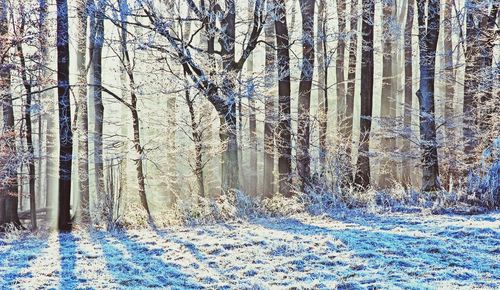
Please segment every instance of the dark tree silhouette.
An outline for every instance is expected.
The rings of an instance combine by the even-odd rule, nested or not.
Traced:
[[[66,0],[57,0],[57,69],[58,91],[59,123],[59,144],[60,148],[59,157],[59,200],[58,229],[61,231],[71,231],[72,225],[70,213],[71,183],[72,167],[73,139],[71,125],[70,96],[69,73],[69,61],[70,61],[68,36],[68,6]]]
[[[373,81],[374,65],[373,61],[374,57],[373,48],[374,30],[373,32],[374,20],[374,16],[375,4],[373,0],[363,0],[363,16],[362,29],[363,39],[361,75],[361,95],[360,138],[359,150],[357,164],[357,169],[354,183],[362,188],[367,188],[370,183],[370,169],[369,148],[371,125],[373,94]]]

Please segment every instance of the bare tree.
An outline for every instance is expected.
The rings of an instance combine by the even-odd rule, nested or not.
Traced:
[[[105,200],[105,188],[103,150],[103,133],[104,111],[102,96],[102,51],[104,40],[104,26],[105,0],[97,0],[97,3],[93,0],[89,0],[90,20],[89,50],[90,64],[90,76],[92,85],[90,90],[93,98],[94,112],[94,130],[93,134],[94,154],[95,174],[96,196],[101,202]]]
[[[16,46],[20,62],[21,77],[26,93],[26,99],[24,109],[24,119],[26,126],[26,134],[28,175],[29,197],[31,222],[32,230],[36,230],[37,228],[35,184],[35,173],[34,153],[33,140],[32,117],[31,113],[32,109],[33,94],[32,91],[32,77],[28,75],[28,71],[25,54],[23,48],[23,42],[17,42]],[[26,23],[24,5],[21,3],[20,10],[19,36],[24,37]]]
[[[274,192],[274,174],[275,154],[274,137],[276,116],[275,109],[275,96],[273,95],[276,76],[275,64],[276,60],[276,54],[274,50],[275,40],[275,32],[273,18],[271,14],[273,13],[272,1],[267,1],[266,3],[267,17],[265,27],[265,40],[267,44],[265,48],[265,82],[266,92],[264,104],[264,112],[265,116],[264,125],[264,154],[263,187],[264,195],[267,197],[271,197]]]
[[[328,104],[328,67],[329,63],[327,49],[327,6],[325,0],[319,0],[318,13],[317,36],[316,47],[316,51],[318,66],[318,88],[319,132],[319,160],[321,168],[321,171],[324,171],[325,162],[327,150]]]
[[[349,54],[348,73],[347,80],[346,103],[346,120],[345,125],[346,134],[345,134],[348,144],[347,149],[347,153],[349,162],[351,162],[352,141],[354,101],[355,94],[356,76],[358,37],[358,0],[351,1],[350,22],[350,31]],[[352,172],[348,175],[351,176]]]
[[[77,17],[78,29],[77,50],[78,84],[79,84],[78,97],[78,166],[79,186],[80,200],[77,212],[78,222],[86,223],[90,221],[89,194],[89,164],[88,159],[89,153],[88,130],[88,110],[87,105],[88,101],[87,92],[87,68],[86,64],[87,36],[87,31],[88,7],[87,0],[81,0],[77,2]]]
[[[337,105],[337,118],[340,130],[338,131],[344,134],[344,137],[346,132],[344,128],[343,128],[345,120],[345,105],[346,101],[345,96],[345,72],[344,68],[345,64],[345,53],[346,25],[346,0],[337,0],[338,31],[337,44],[336,69],[336,83]]]
[[[441,184],[439,178],[439,169],[437,149],[435,114],[434,86],[435,76],[435,65],[436,51],[439,33],[440,15],[440,0],[429,0],[428,2],[423,0],[417,0],[419,32],[420,64],[420,82],[417,94],[419,100],[420,114],[420,129],[422,157],[422,168],[423,172],[422,183],[422,191],[435,191],[441,189]]]
[[[248,99],[249,113],[249,128],[250,156],[250,160],[249,185],[248,192],[254,195],[257,193],[258,177],[257,172],[257,129],[256,108],[256,104],[255,85],[253,73],[254,73],[254,55],[252,51],[247,60],[247,66],[248,78],[246,91],[246,95]],[[251,5],[252,1],[249,1],[249,5],[248,9],[249,19],[251,19],[253,12]]]
[[[373,44],[373,33],[375,4],[373,0],[363,0],[363,6],[362,27],[363,39],[361,75],[361,98],[360,121],[360,134],[356,176],[355,177],[355,183],[362,188],[367,188],[370,183],[370,165],[369,148],[371,125],[373,94],[374,63]]]
[[[408,163],[412,160],[408,157],[410,153],[410,139],[412,135],[412,104],[413,88],[412,81],[413,83],[412,42],[412,35],[414,15],[414,0],[408,0],[404,36],[404,74],[405,78],[404,97],[404,111],[403,115],[404,121],[404,130],[405,132],[403,142],[404,163],[402,167],[402,182],[406,188],[410,187],[411,183],[412,168]]]
[[[310,138],[310,104],[311,92],[314,68],[314,9],[315,5],[314,0],[300,0],[302,20],[302,40],[303,54],[299,87],[298,110],[297,153],[297,169],[299,180],[299,186],[303,192],[310,178],[310,156],[309,152]]]
[[[381,141],[381,146],[385,156],[382,158],[380,166],[379,185],[388,187],[393,179],[397,178],[397,168],[396,164],[390,154],[396,150],[396,142],[395,135],[391,133],[390,127],[392,127],[396,117],[396,98],[394,86],[393,57],[395,50],[393,49],[395,36],[393,35],[394,25],[397,20],[395,16],[396,10],[396,4],[394,0],[384,0],[382,10],[382,51],[383,55],[382,72],[381,111],[381,127],[383,135]]]
[[[58,227],[60,231],[71,231],[70,203],[71,199],[71,188],[73,141],[71,123],[69,73],[69,57],[68,12],[67,0],[57,0],[56,4],[57,8],[57,68],[58,90],[59,120],[59,144],[60,148],[59,153],[59,202]]]
[[[0,5],[0,90],[2,105],[2,117],[3,121],[1,141],[1,153],[2,157],[0,161],[1,167],[0,202],[0,227],[3,231],[9,224],[20,229],[21,225],[18,215],[18,190],[17,175],[18,163],[17,159],[14,120],[14,114],[11,90],[11,66],[9,59],[11,44],[11,40],[9,37],[8,24],[8,6],[6,0],[1,0]]]
[[[289,40],[288,29],[286,21],[286,12],[285,1],[281,0],[274,0],[275,9],[274,13],[275,19],[275,25],[277,56],[278,84],[278,112],[279,120],[277,126],[277,147],[279,155],[278,160],[279,184],[279,192],[285,196],[290,196],[291,168],[292,149],[291,146],[291,111],[290,96],[291,92],[290,83],[290,69]]]

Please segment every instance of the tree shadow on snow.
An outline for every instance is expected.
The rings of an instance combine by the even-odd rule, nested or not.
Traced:
[[[356,224],[340,229],[335,229],[307,224],[295,219],[286,219],[273,222],[265,221],[258,221],[257,224],[269,229],[286,232],[296,236],[306,236],[325,235],[341,241],[341,244],[330,243],[332,252],[352,251],[354,256],[362,259],[366,264],[353,272],[359,272],[364,270],[377,271],[385,280],[393,282],[398,287],[409,287],[408,280],[422,279],[422,282],[432,283],[441,280],[453,280],[460,284],[467,283],[467,280],[479,282],[483,276],[500,277],[500,269],[493,253],[486,252],[473,246],[467,247],[467,240],[457,243],[437,237],[430,237],[412,236],[405,233],[391,232],[375,228],[360,227]],[[374,283],[373,279],[367,279],[364,284]],[[331,266],[334,272],[338,271],[337,267]]]
[[[29,267],[32,261],[36,259],[42,250],[47,247],[47,239],[39,239],[31,237],[27,237],[13,242],[11,247],[7,247],[7,244],[0,240],[0,289],[8,288],[13,285],[16,279],[23,278],[29,278],[33,276],[34,273],[22,271]]]
[[[80,239],[69,233],[60,233],[59,236],[59,252],[61,261],[60,284],[60,289],[75,289],[78,285],[78,276],[75,272],[76,267],[77,241]]]
[[[177,264],[163,261],[160,257],[166,253],[163,249],[151,249],[144,245],[136,241],[124,232],[109,233],[103,232],[94,232],[90,234],[94,243],[99,243],[103,251],[106,261],[106,268],[120,286],[125,288],[172,287],[182,289],[201,289],[202,287],[196,284],[190,276],[181,271],[181,266]]]

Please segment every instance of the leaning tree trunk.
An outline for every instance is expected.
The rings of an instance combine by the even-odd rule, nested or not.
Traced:
[[[410,140],[412,137],[412,105],[413,87],[412,83],[413,79],[412,60],[412,36],[414,13],[414,0],[409,0],[408,2],[404,36],[404,64],[405,62],[404,71],[405,78],[404,97],[404,130],[405,132],[403,140],[403,151],[404,157],[402,167],[402,181],[405,188],[409,188],[411,185],[411,178],[413,170],[411,164],[410,149]]]
[[[302,37],[303,57],[299,87],[298,110],[297,154],[297,169],[299,180],[299,185],[302,192],[304,192],[309,181],[310,177],[310,156],[309,152],[310,138],[310,104],[311,92],[314,68],[314,6],[315,8],[314,0],[300,0],[302,20]]]
[[[440,0],[430,0],[429,2],[422,0],[417,1],[418,12],[419,34],[420,62],[420,82],[417,94],[419,100],[420,114],[420,130],[422,157],[422,170],[423,174],[422,181],[422,191],[434,191],[442,189],[439,179],[439,169],[437,147],[435,117],[434,83],[435,77],[435,65],[436,51],[439,33],[440,17]]]
[[[73,142],[72,139],[70,101],[69,70],[69,56],[68,13],[68,6],[66,0],[57,0],[57,68],[58,90],[59,124],[59,201],[58,226],[60,231],[71,231],[71,225],[70,206],[71,198],[71,187]]]
[[[291,114],[290,95],[291,91],[290,84],[290,67],[289,44],[289,38],[286,17],[285,1],[281,0],[275,0],[275,30],[276,36],[277,58],[278,84],[279,105],[278,107],[279,119],[277,127],[277,145],[279,156],[278,161],[279,183],[279,192],[287,197],[291,195],[291,190],[290,186],[291,180],[291,159],[292,155],[291,140]]]
[[[363,44],[362,56],[361,79],[361,97],[360,120],[360,134],[357,165],[357,169],[354,183],[365,190],[370,184],[370,169],[369,148],[371,125],[373,94],[373,86],[374,68],[373,39],[374,15],[375,5],[374,0],[363,0],[363,20],[362,24]]]
[[[78,33],[77,50],[78,86],[79,84],[78,95],[79,100],[78,105],[78,169],[79,185],[80,199],[79,206],[77,210],[77,216],[78,222],[85,223],[90,222],[89,193],[89,169],[88,156],[89,150],[88,145],[88,119],[87,96],[87,80],[86,57],[87,22],[87,1],[81,0],[83,1],[78,1],[77,12]]]
[[[276,57],[274,49],[275,40],[274,37],[274,23],[269,19],[265,27],[265,39],[268,44],[265,48],[265,74],[266,78],[265,82],[266,90],[264,109],[265,114],[264,127],[264,160],[263,183],[263,192],[265,197],[271,197],[274,192],[274,155],[275,150],[274,146],[275,117],[275,110],[274,83],[276,75],[275,65]],[[266,4],[267,13],[272,13],[272,5],[269,0]]]

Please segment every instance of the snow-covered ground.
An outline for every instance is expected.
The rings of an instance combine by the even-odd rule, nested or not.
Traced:
[[[285,288],[348,289],[382,288],[429,289],[485,288],[500,289],[500,212],[471,216],[404,214],[369,215],[353,211],[347,211],[326,216],[301,215],[290,218],[263,219],[196,227],[176,227],[165,231],[143,230],[123,233],[91,232],[78,232],[60,235],[53,233],[44,238],[25,237],[20,240],[0,238],[0,289],[17,288],[27,289],[46,288],[89,288],[112,289],[118,288],[233,289],[281,289]]]

